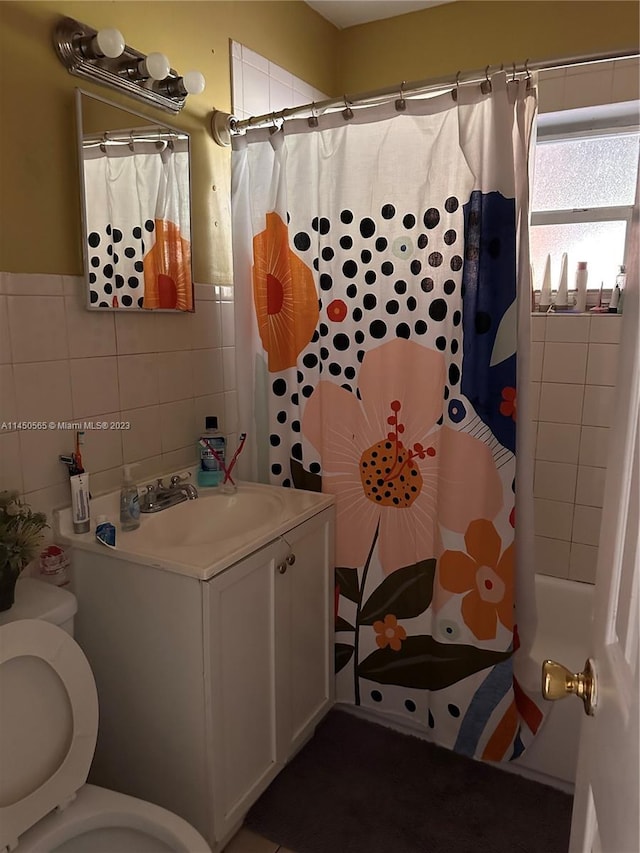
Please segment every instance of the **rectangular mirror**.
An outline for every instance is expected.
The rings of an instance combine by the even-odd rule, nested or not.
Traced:
[[[76,94],[79,157],[82,198],[83,247],[88,309],[108,311],[194,311],[191,253],[189,135],[79,89]]]

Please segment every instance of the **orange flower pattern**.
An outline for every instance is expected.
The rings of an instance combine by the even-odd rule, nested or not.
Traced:
[[[502,400],[499,407],[501,414],[506,417],[511,416],[514,422],[517,420],[517,404],[516,389],[513,387],[504,387],[501,392]]]
[[[407,636],[406,631],[402,626],[398,624],[396,616],[392,614],[387,614],[382,621],[378,620],[373,623],[373,628],[376,634],[376,642],[379,648],[384,648],[388,646],[394,651],[399,651],[403,642]]]
[[[478,640],[490,640],[496,638],[499,621],[507,630],[513,630],[513,601],[514,547],[513,543],[501,554],[502,541],[493,524],[484,518],[469,523],[465,536],[466,552],[447,550],[441,556],[438,569],[440,586],[453,593],[465,593],[461,606],[461,612],[465,623]]]
[[[252,270],[254,303],[259,333],[263,347],[268,355],[268,368],[270,372],[277,372],[295,366],[299,354],[310,341],[318,321],[319,311],[317,294],[311,271],[295,253],[290,250],[288,229],[278,214],[272,211],[266,215],[266,229],[253,238],[254,265]]]

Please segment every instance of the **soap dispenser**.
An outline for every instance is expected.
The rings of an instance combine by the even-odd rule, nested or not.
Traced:
[[[123,466],[124,473],[120,496],[120,526],[122,531],[131,531],[137,529],[140,525],[140,514],[139,495],[137,486],[132,477],[131,471],[134,466],[131,463]]]

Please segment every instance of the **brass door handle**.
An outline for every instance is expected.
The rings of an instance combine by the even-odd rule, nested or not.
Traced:
[[[596,677],[593,661],[588,658],[582,672],[572,673],[564,666],[552,660],[545,660],[542,665],[542,694],[545,699],[552,700],[557,700],[573,694],[582,699],[584,704],[585,713],[590,716],[594,715],[597,702]]]

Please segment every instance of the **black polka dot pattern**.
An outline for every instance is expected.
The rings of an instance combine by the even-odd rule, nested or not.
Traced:
[[[103,231],[93,230],[88,234],[87,241],[88,256],[91,272],[89,276],[90,296],[90,304],[100,308],[139,308],[143,306],[144,258],[146,251],[143,234],[152,234],[155,230],[155,222],[149,218],[141,225],[130,228],[120,228],[111,223],[105,225]]]
[[[317,329],[312,339],[298,357],[296,367],[271,377],[269,432],[271,481],[283,486],[299,483],[293,465],[298,463],[307,474],[322,477],[320,457],[300,431],[304,407],[322,378],[360,400],[359,371],[368,351],[394,339],[413,340],[440,353],[444,359],[446,383],[441,391],[445,401],[441,423],[458,426],[474,414],[460,390],[462,354],[462,278],[465,252],[463,207],[456,196],[444,194],[441,198],[429,200],[421,209],[409,210],[396,199],[385,199],[376,207],[364,209],[344,204],[335,215],[322,212],[307,218],[291,214],[290,247],[314,272],[320,313]],[[480,328],[484,327],[482,316],[475,319]]]

